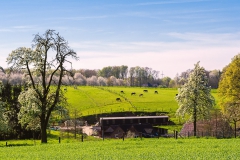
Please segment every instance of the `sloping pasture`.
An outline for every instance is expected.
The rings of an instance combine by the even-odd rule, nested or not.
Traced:
[[[139,111],[144,112],[164,112],[173,113],[177,110],[178,106],[176,100],[175,102],[175,97],[178,92],[177,89],[155,88],[126,87],[97,87],[83,86],[79,86],[75,90],[74,87],[67,87],[66,97],[68,98],[69,106],[69,111],[76,111],[82,115],[91,115],[105,113],[120,112],[124,112],[128,111],[135,112]],[[211,92],[216,99],[217,103],[218,102],[216,89]],[[120,101],[115,100],[119,97]],[[134,91],[135,95],[131,95]],[[158,94],[155,93],[157,90]]]
[[[148,111],[152,112],[159,111],[167,112],[174,111],[177,109],[177,103],[174,99],[177,93],[177,90],[175,89],[171,89],[151,88],[136,88],[138,87],[132,88],[119,88],[115,87],[114,90],[119,91],[119,89],[123,90],[124,91],[126,96],[138,110],[143,111]],[[132,91],[136,93],[136,95],[131,95]],[[159,94],[155,94],[155,91],[159,92],[157,93]]]
[[[118,112],[123,111],[130,110],[128,109],[132,107],[131,106],[128,102],[123,99],[120,101],[116,101],[116,98],[119,97],[119,96],[105,90],[100,89],[98,88],[85,86],[81,86],[76,89],[75,90],[72,86],[67,88],[66,96],[70,105],[69,104],[69,108],[70,112],[75,110],[79,112],[83,115],[90,115],[102,113]]]

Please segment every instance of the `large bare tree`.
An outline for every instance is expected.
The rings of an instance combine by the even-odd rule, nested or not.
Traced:
[[[27,95],[26,91],[23,93],[26,101],[29,102],[22,102],[22,107],[26,107],[34,109],[39,112],[33,113],[40,113],[36,115],[40,119],[41,137],[41,143],[47,143],[47,134],[46,130],[52,111],[64,100],[61,90],[62,81],[62,77],[69,72],[66,65],[70,64],[71,67],[71,59],[78,60],[77,54],[70,48],[67,41],[58,33],[53,30],[47,30],[43,35],[37,34],[34,37],[33,42],[32,49],[23,47],[17,49],[13,51],[9,55],[7,59],[8,64],[10,64],[12,70],[21,70],[23,69],[27,71],[29,78],[29,91]],[[59,77],[58,79],[54,78],[55,74]]]

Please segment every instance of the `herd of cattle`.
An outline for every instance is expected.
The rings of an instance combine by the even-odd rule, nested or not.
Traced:
[[[136,92],[132,92],[131,95],[131,96],[136,95]],[[121,98],[116,98],[116,101],[121,101]],[[123,90],[120,91],[121,94],[125,94]],[[143,97],[143,96],[142,92],[140,95],[139,93],[139,97]],[[158,94],[158,91],[154,91],[154,94]],[[143,92],[148,92],[148,90],[143,90]]]

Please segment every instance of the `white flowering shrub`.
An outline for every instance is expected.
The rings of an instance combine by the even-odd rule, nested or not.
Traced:
[[[90,86],[98,86],[99,85],[98,82],[98,78],[95,76],[91,76],[93,77],[87,78],[87,85]]]
[[[39,98],[35,90],[31,88],[30,88],[26,91],[22,91],[18,98],[18,99],[21,105],[21,107],[20,111],[18,115],[19,122],[22,126],[26,126],[26,128],[31,130],[35,130],[40,128],[40,120],[39,116],[41,112],[41,110],[40,106],[41,102],[40,103]]]
[[[67,85],[71,84],[70,83],[68,76],[67,77],[66,75],[62,77],[62,84]]]
[[[23,77],[24,75],[20,73],[12,73],[11,75],[10,73],[9,79],[9,83],[13,85],[18,85],[23,84],[24,80]]]
[[[74,78],[76,86],[77,85],[86,85],[87,81],[86,77],[84,76],[80,73],[75,73]]]
[[[97,79],[99,86],[106,86],[107,84],[107,79],[102,77],[98,77],[98,81]]]
[[[116,85],[119,86],[125,86],[125,81],[122,79],[116,79]]]

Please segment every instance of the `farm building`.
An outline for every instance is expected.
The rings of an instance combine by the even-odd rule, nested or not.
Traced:
[[[133,116],[129,117],[101,117],[100,120],[100,124],[101,126],[112,125],[131,124],[144,124],[161,125],[166,125],[168,122],[168,116]]]
[[[167,134],[167,130],[165,129],[153,127],[153,126],[158,125],[166,125],[168,122],[168,116],[135,116],[133,117],[102,117],[100,118],[100,122],[101,130],[99,130],[99,136],[103,137],[112,138],[119,138],[125,136],[126,136],[130,137],[129,133],[130,134],[134,137],[141,137],[139,136],[148,137],[155,137],[161,135]]]

